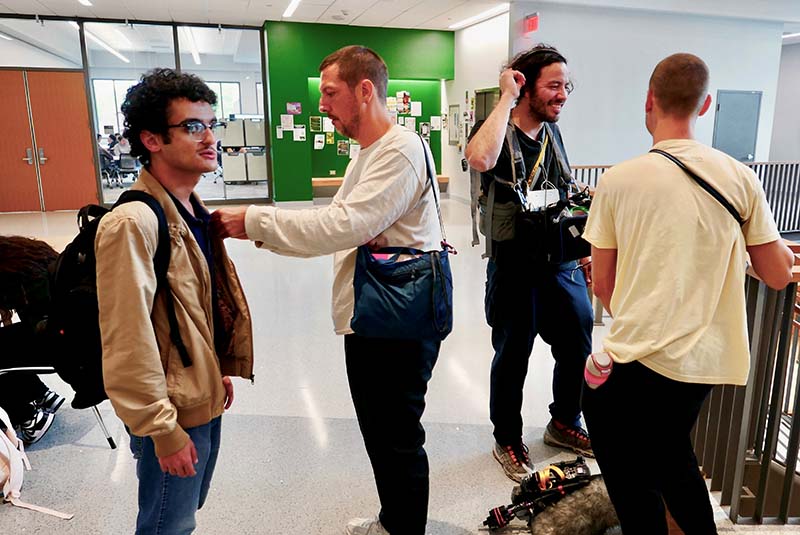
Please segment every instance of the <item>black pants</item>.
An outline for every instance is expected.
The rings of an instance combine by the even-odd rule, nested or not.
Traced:
[[[524,386],[531,352],[537,334],[550,346],[555,362],[552,385],[553,401],[549,407],[552,418],[570,426],[579,422],[581,410],[580,403],[585,359],[591,351],[591,334],[593,326],[593,314],[584,276],[574,261],[559,265],[550,265],[540,262],[534,265],[515,255],[502,255],[505,249],[499,248],[497,260],[488,261],[485,301],[486,322],[492,327],[492,344],[495,351],[491,367],[490,418],[494,426],[494,438],[503,446],[521,442],[523,422],[521,414]],[[503,243],[506,249],[517,242]],[[545,388],[544,384],[537,382],[539,388]]]
[[[424,449],[425,433],[420,421],[425,408],[425,395],[439,351],[440,342],[367,338],[353,334],[345,336],[346,367],[351,393],[364,443],[371,462],[381,505],[380,521],[392,535],[424,535],[426,526],[429,490],[429,468],[427,455]]]
[[[52,362],[42,337],[36,335],[25,323],[18,323],[0,328],[0,369],[15,367],[38,366],[51,366]],[[0,405],[8,414],[12,424],[16,426],[34,417],[35,411],[32,401],[39,399],[48,391],[47,387],[35,374],[26,372],[15,372],[0,375]]]
[[[707,489],[699,468],[690,439],[690,433],[703,403],[713,385],[685,383],[669,379],[636,362],[626,364],[615,364],[609,379],[596,390],[584,388],[583,410],[592,440],[592,446],[625,535],[666,535],[668,531],[664,503],[685,535],[712,535],[717,533]]]

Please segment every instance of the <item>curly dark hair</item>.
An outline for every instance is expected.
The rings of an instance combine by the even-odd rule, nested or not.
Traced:
[[[213,106],[217,101],[217,96],[198,76],[186,73],[180,73],[168,68],[156,68],[143,75],[139,83],[129,88],[121,110],[125,118],[124,123],[125,129],[123,134],[130,142],[132,156],[137,157],[143,165],[150,166],[150,152],[140,140],[141,131],[146,131],[163,135],[165,143],[169,143],[169,134],[167,112],[170,102],[175,99],[184,98],[192,102],[206,102]]]
[[[520,94],[521,99],[525,91],[533,91],[542,69],[554,63],[562,63],[567,64],[566,58],[555,48],[549,45],[543,43],[539,43],[530,49],[515,56],[504,68],[510,68],[522,72],[525,76],[526,82]]]

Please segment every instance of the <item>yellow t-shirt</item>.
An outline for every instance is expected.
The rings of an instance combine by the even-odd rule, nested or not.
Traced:
[[[671,153],[723,195],[735,208],[745,222],[741,228],[724,207],[675,164],[662,155],[650,153],[617,165],[605,173],[599,183],[592,205],[584,238],[599,249],[617,249],[616,283],[611,302],[614,320],[603,346],[618,363],[637,361],[672,380],[710,384],[746,384],[749,368],[749,351],[744,294],[746,247],[772,242],[780,237],[760,183],[750,169],[723,153],[693,140],[664,140],[653,147]]]

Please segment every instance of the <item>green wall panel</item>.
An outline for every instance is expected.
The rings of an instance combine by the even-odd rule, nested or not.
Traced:
[[[389,93],[401,90],[409,90],[412,100],[421,100],[423,104],[423,116],[416,122],[428,122],[431,114],[440,110],[439,80],[454,78],[454,32],[423,30],[411,30],[266,21],[265,25],[267,45],[267,61],[269,90],[270,142],[272,158],[273,198],[280,201],[312,199],[311,176],[328,176],[328,170],[334,168],[340,177],[350,158],[336,155],[336,145],[326,145],[322,155],[315,156],[313,149],[313,133],[309,129],[309,116],[318,115],[318,86],[310,92],[309,79],[319,77],[318,65],[327,55],[343,46],[358,44],[372,48],[382,56],[387,64],[390,78]],[[276,139],[276,126],[280,126],[280,115],[285,114],[287,101],[303,103],[302,114],[294,116],[295,124],[306,124],[307,137],[305,142],[294,142],[290,131],[281,139]],[[431,142],[438,169],[440,158],[440,132],[431,132]],[[419,80],[427,80],[429,85],[409,86]],[[319,170],[324,174],[314,174],[314,169]],[[336,139],[343,139],[337,132]],[[327,161],[330,156],[335,162]]]

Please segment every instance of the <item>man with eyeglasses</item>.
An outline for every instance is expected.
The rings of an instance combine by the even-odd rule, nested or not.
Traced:
[[[549,407],[551,417],[544,434],[545,444],[569,449],[593,457],[590,439],[580,423],[580,400],[585,358],[591,351],[592,309],[587,292],[589,259],[552,265],[538,252],[542,248],[539,236],[519,235],[515,231],[518,214],[524,209],[543,200],[564,198],[575,188],[557,121],[572,89],[566,59],[554,48],[540,44],[514,58],[500,74],[500,100],[487,119],[476,123],[465,152],[470,167],[481,174],[481,230],[486,235],[488,260],[485,305],[486,320],[492,328],[492,344],[495,352],[491,367],[490,392],[490,418],[493,424],[495,443],[492,453],[509,478],[519,482],[533,468],[523,439],[522,400],[530,355],[537,335],[550,345],[555,362],[552,385],[553,401]],[[538,378],[535,388],[545,388],[546,382]]]
[[[153,260],[159,239],[157,215],[143,201],[121,204],[101,219],[95,239],[97,286],[105,388],[115,410],[130,432],[130,448],[137,461],[139,511],[135,533],[189,534],[196,528],[195,515],[206,499],[220,446],[221,414],[233,403],[233,386],[229,375],[252,379],[253,355],[250,315],[239,280],[222,241],[209,232],[210,215],[194,190],[203,174],[217,168],[216,140],[212,131],[217,124],[213,109],[217,96],[196,76],[159,68],[143,76],[128,92],[121,108],[132,153],[145,166],[131,189],[149,193],[163,209],[170,236],[169,288],[158,287]],[[163,291],[171,291],[179,334],[188,355],[188,362],[170,339],[168,304]]]

